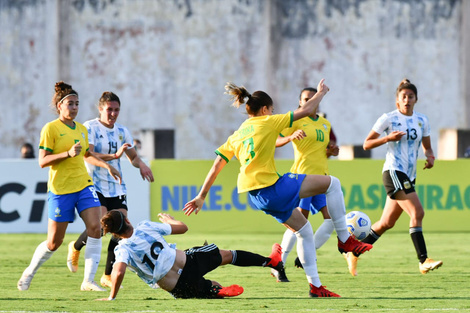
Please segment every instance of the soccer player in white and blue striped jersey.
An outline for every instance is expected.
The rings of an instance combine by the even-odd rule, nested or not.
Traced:
[[[117,122],[118,117],[120,112],[121,104],[119,97],[112,92],[106,91],[101,95],[98,106],[100,117],[85,122],[84,125],[88,131],[88,138],[90,150],[102,159],[119,170],[122,178],[122,172],[120,158],[125,154],[133,166],[139,169],[143,179],[153,183],[154,179],[151,169],[141,160],[133,146],[133,139],[128,129]],[[86,162],[87,169],[95,184],[95,188],[101,205],[101,217],[108,211],[116,209],[121,211],[127,217],[127,189],[124,181],[120,184],[107,173],[100,168]],[[86,233],[85,232],[80,235],[78,239],[69,243],[68,249],[67,266],[71,272],[76,272],[78,268],[78,263],[80,251],[87,241]],[[110,276],[114,259],[114,249],[117,244],[117,238],[112,238],[109,243],[105,272],[99,281],[103,287],[111,287]]]
[[[279,244],[274,244],[271,255],[267,257],[241,250],[221,250],[214,244],[191,248],[184,251],[177,249],[174,244],[168,244],[163,236],[174,234],[183,234],[189,229],[183,222],[176,220],[168,214],[160,213],[159,218],[162,223],[147,221],[142,221],[134,228],[128,219],[119,210],[111,210],[101,220],[101,224],[105,233],[110,233],[121,239],[115,250],[116,259],[111,276],[112,284],[109,297],[98,300],[114,300],[124,278],[126,267],[135,273],[147,284],[153,288],[161,288],[169,292],[176,298],[218,298],[238,296],[243,292],[243,287],[236,285],[223,287],[215,281],[205,279],[204,275],[222,265],[231,264],[237,266],[258,266],[279,269],[283,267],[281,259],[281,249]]]
[[[397,109],[391,112],[383,114],[374,125],[371,131],[365,140],[363,146],[365,150],[371,149],[387,143],[386,159],[383,169],[383,181],[388,197],[380,220],[372,225],[369,235],[362,241],[367,243],[374,244],[384,232],[393,227],[404,210],[410,217],[409,230],[419,261],[419,271],[424,274],[441,266],[443,262],[428,258],[427,251],[422,229],[424,210],[414,187],[416,179],[417,161],[419,150],[422,145],[426,159],[424,169],[431,169],[434,165],[434,155],[431,145],[429,120],[424,114],[414,111],[414,107],[418,99],[417,87],[405,78],[396,89],[396,103]],[[357,255],[349,253],[347,259],[350,272],[353,276],[357,276]],[[383,132],[386,136],[380,137]]]

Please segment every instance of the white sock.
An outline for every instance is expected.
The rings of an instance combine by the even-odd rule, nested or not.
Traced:
[[[49,250],[47,246],[47,241],[44,241],[38,245],[34,253],[31,261],[30,264],[24,272],[24,274],[30,275],[34,275],[37,271],[42,265],[45,262],[51,257],[54,252],[54,251]]]
[[[85,255],[84,278],[84,282],[90,282],[94,281],[94,278],[97,271],[100,260],[101,254],[102,243],[101,238],[94,238],[88,236],[87,241],[85,248]]]
[[[331,219],[325,219],[321,225],[319,227],[315,233],[314,237],[315,239],[315,243],[316,249],[319,249],[330,237],[334,229],[334,225]]]
[[[320,287],[321,285],[317,268],[317,264],[315,244],[313,231],[310,223],[308,221],[299,231],[295,232],[297,239],[297,253],[300,261],[306,274],[308,282],[312,284],[316,287]]]
[[[343,243],[349,239],[349,233],[347,229],[346,219],[345,217],[346,213],[343,193],[341,189],[341,185],[339,180],[335,176],[331,176],[331,182],[329,187],[326,193],[327,206],[329,214],[332,220],[338,237]]]
[[[286,229],[285,234],[284,232],[283,239],[281,244],[282,250],[282,260],[285,266],[287,258],[289,254],[292,250],[297,240],[297,238],[294,232],[289,229]]]

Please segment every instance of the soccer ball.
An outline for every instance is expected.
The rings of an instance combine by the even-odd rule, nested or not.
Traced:
[[[360,211],[350,211],[346,216],[346,220],[347,226],[349,233],[359,240],[362,240],[368,235],[371,228],[371,221],[369,217],[364,213]]]

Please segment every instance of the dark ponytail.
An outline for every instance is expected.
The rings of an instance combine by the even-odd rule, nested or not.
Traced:
[[[258,113],[261,108],[265,106],[269,108],[274,104],[270,96],[266,93],[262,91],[256,91],[252,94],[249,93],[244,86],[239,87],[232,83],[228,82],[225,87],[226,91],[225,93],[231,95],[233,100],[232,106],[239,108],[242,104],[246,103],[246,110],[248,114],[255,115]]]

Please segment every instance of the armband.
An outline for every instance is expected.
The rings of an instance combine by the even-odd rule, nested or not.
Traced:
[[[430,158],[435,159],[435,157],[433,156],[429,156],[426,158]]]
[[[116,152],[114,155],[114,159],[118,159]]]
[[[71,157],[68,150],[67,151],[67,158],[70,158]]]

